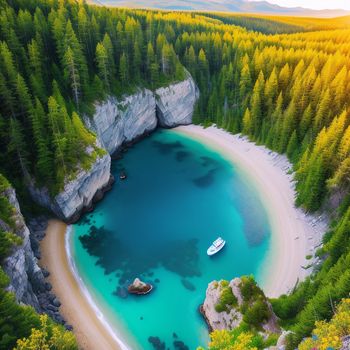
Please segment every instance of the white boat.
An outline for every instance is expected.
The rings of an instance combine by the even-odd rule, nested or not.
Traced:
[[[220,237],[218,237],[212,244],[208,249],[207,251],[207,255],[211,256],[217,253],[225,246],[226,243],[227,242]]]

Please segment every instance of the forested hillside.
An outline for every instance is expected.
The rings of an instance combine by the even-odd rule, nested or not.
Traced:
[[[95,143],[95,136],[84,127],[80,117],[93,112],[93,102],[104,98],[109,94],[119,95],[133,91],[136,87],[145,86],[152,88],[184,78],[184,67],[192,74],[202,92],[195,111],[194,122],[206,124],[214,123],[233,133],[242,132],[255,141],[281,153],[286,153],[295,166],[298,193],[297,204],[311,211],[327,207],[335,217],[334,225],[319,253],[325,260],[320,271],[305,281],[289,296],[275,300],[273,304],[285,327],[289,327],[296,332],[291,338],[290,349],[313,330],[315,320],[329,319],[332,315],[332,305],[350,292],[350,275],[347,268],[350,257],[350,197],[350,121],[348,108],[350,87],[350,29],[344,29],[288,34],[268,35],[251,31],[202,14],[113,9],[87,6],[83,3],[70,0],[0,0],[0,169],[20,191],[24,191],[26,182],[35,180],[38,186],[47,186],[54,194],[81,166],[87,168],[102,151]],[[268,29],[269,21],[261,21],[259,25]]]
[[[273,34],[294,33],[310,31],[345,29],[349,27],[350,20],[350,16],[346,16],[335,18],[300,17],[261,15],[232,13],[234,14],[226,13],[214,13],[200,12],[198,13],[211,18],[215,18],[220,20],[226,24],[231,24],[243,27],[251,31],[257,31],[266,34]]]

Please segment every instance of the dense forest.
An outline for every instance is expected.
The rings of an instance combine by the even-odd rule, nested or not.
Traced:
[[[259,32],[244,19],[234,22],[230,16],[206,14],[117,9],[94,6],[71,0],[0,0],[0,170],[24,197],[27,182],[48,187],[53,195],[61,189],[65,181],[73,176],[79,167],[89,168],[94,159],[105,152],[96,145],[95,136],[85,128],[81,117],[93,113],[93,103],[111,94],[119,96],[133,91],[136,87],[145,86],[152,89],[184,78],[186,69],[192,74],[201,92],[194,116],[194,122],[206,125],[213,123],[233,133],[244,133],[252,140],[280,153],[285,153],[294,165],[298,193],[296,203],[309,211],[328,210],[335,220],[318,254],[324,261],[320,269],[296,287],[291,294],[272,301],[283,326],[294,331],[288,348],[293,349],[306,336],[310,334],[317,320],[331,319],[333,306],[350,293],[350,273],[348,269],[350,257],[350,176],[350,122],[349,113],[350,69],[350,30],[346,28],[346,21],[336,20],[335,30],[328,26],[326,31],[309,31],[311,22],[317,29],[321,20],[284,18],[283,34],[269,35],[276,19],[258,20]],[[2,329],[1,337],[14,334]]]

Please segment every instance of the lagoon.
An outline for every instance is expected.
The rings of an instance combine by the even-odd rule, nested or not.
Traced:
[[[208,338],[207,326],[198,311],[198,306],[204,301],[207,284],[213,280],[229,279],[246,274],[254,274],[259,281],[262,267],[270,245],[270,227],[266,211],[253,184],[237,170],[233,164],[217,152],[199,142],[172,130],[159,130],[124,153],[123,159],[114,162],[112,171],[117,180],[113,188],[91,213],[86,214],[72,229],[69,242],[71,254],[81,279],[111,324],[118,325],[119,335],[129,344],[131,349],[156,350],[155,345],[165,343],[165,349],[195,349],[200,345],[206,345]],[[151,294],[141,297],[127,295],[125,288],[136,276],[155,286]],[[225,248],[216,256],[209,258],[206,253],[207,248],[220,234],[227,242]],[[119,173],[125,170],[128,177],[123,181],[119,180]]]

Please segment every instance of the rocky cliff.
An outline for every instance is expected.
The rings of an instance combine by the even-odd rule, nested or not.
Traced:
[[[201,307],[201,311],[207,322],[210,330],[230,330],[239,326],[242,321],[256,328],[260,328],[267,333],[279,333],[280,331],[277,322],[277,318],[274,313],[270,304],[259,287],[251,277],[243,277],[241,278],[236,278],[230,281],[214,281],[209,284],[206,293],[205,301]]]
[[[192,117],[195,103],[199,96],[199,91],[193,79],[189,76],[187,79],[179,83],[170,85],[156,90],[155,92],[156,98],[157,116],[160,127],[172,127],[180,125],[192,124]]]
[[[29,186],[30,193],[34,201],[43,206],[49,209],[59,217],[67,222],[73,222],[77,220],[83,210],[89,210],[92,206],[93,202],[102,198],[103,194],[110,186],[113,180],[110,174],[110,169],[111,159],[109,154],[105,154],[102,156],[97,158],[89,170],[82,169],[76,174],[75,178],[65,184],[64,189],[52,199],[47,188],[41,188],[39,189],[34,186]]]
[[[14,213],[13,217],[15,221],[16,229],[15,233],[22,239],[22,244],[15,247],[11,255],[5,259],[3,266],[4,270],[10,278],[10,283],[7,289],[10,291],[15,293],[17,300],[33,306],[38,310],[40,310],[38,299],[34,291],[42,286],[44,281],[44,277],[41,270],[38,266],[31,247],[29,230],[25,223],[19,207],[15,192],[12,188],[8,188],[2,195],[8,198],[11,205],[14,209]],[[2,228],[7,231],[12,231],[6,224],[2,222]]]
[[[9,276],[10,282],[6,289],[10,292],[14,292],[17,302],[33,306],[39,312],[45,312],[59,323],[66,324],[59,312],[60,303],[54,294],[51,293],[51,285],[45,279],[49,273],[39,267],[37,259],[40,255],[38,239],[42,239],[45,233],[47,223],[45,218],[31,219],[30,230],[26,223],[21,213],[19,205],[14,189],[10,187],[0,194],[6,198],[13,209],[12,212],[12,218],[15,224],[14,228],[10,226],[0,219],[0,228],[8,232],[12,232],[21,238],[21,244],[13,247],[9,256],[2,262],[2,266],[7,275]],[[66,328],[71,328],[67,324]]]
[[[144,89],[135,94],[127,96],[120,100],[110,96],[106,101],[99,103],[95,106],[95,112],[92,118],[86,118],[86,123],[88,127],[96,133],[101,143],[111,155],[125,142],[129,142],[142,135],[155,129],[157,125],[156,110],[156,106],[154,94],[150,90]]]
[[[88,127],[96,133],[101,143],[110,154],[114,154],[123,143],[132,141],[145,134],[154,130],[158,125],[162,127],[172,127],[185,124],[191,124],[195,103],[199,95],[198,89],[190,74],[188,77],[183,81],[158,89],[154,92],[147,89],[140,90],[134,94],[118,99],[114,97],[109,97],[104,101],[96,104],[94,115],[90,118],[85,118],[85,122]]]

